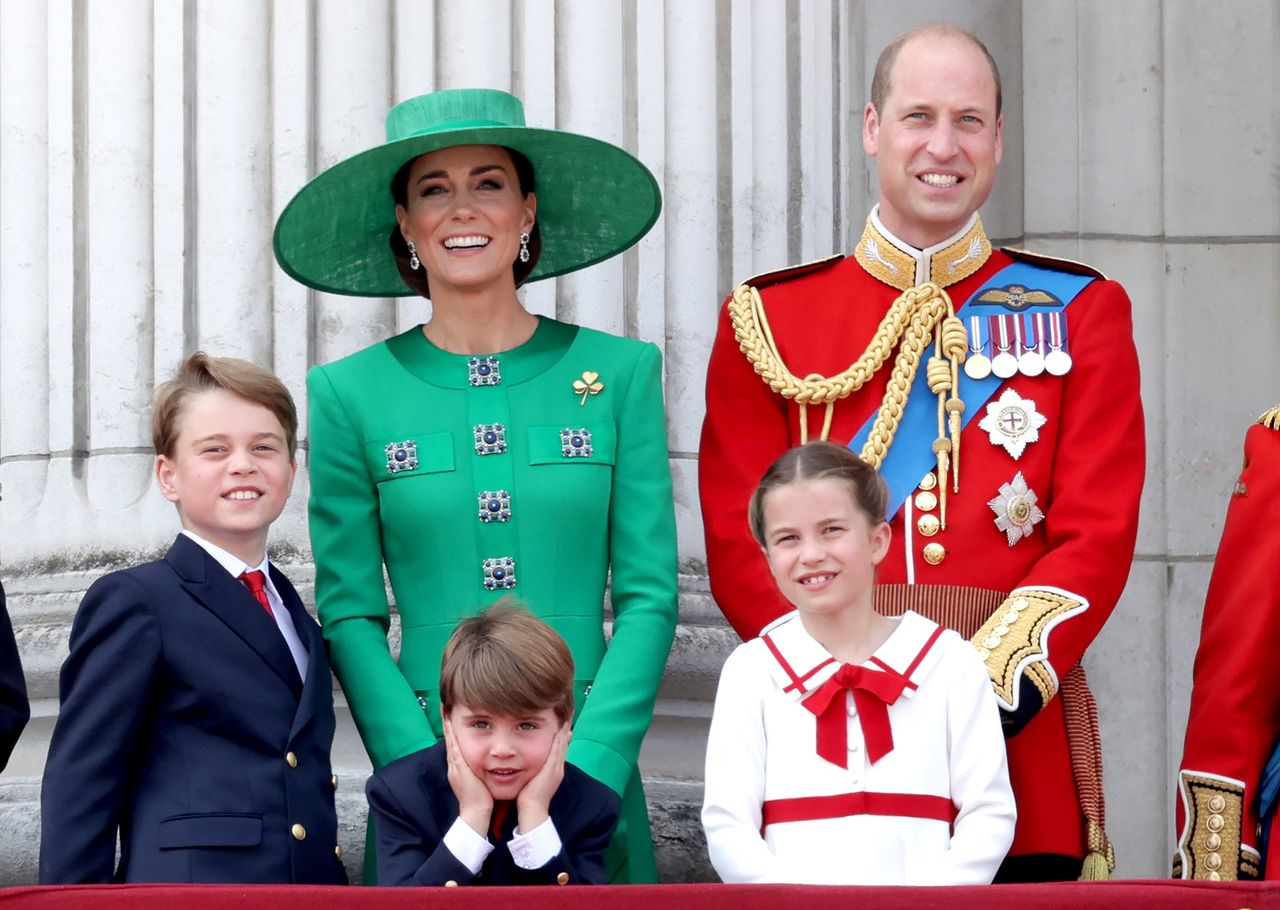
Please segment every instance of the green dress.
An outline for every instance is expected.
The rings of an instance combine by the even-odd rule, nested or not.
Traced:
[[[611,857],[611,881],[657,881],[637,760],[677,621],[676,539],[661,382],[661,356],[656,346],[542,318],[529,342],[488,358],[449,354],[430,344],[419,327],[308,373],[310,514],[318,609],[333,665],[374,768],[431,745],[440,735],[438,681],[442,649],[458,621],[509,594],[517,597],[564,636],[575,658],[577,707],[568,760],[622,795],[623,812]],[[401,620],[402,640],[398,665],[388,650],[389,609],[383,579],[384,563]],[[607,646],[602,622],[606,580],[615,619]]]

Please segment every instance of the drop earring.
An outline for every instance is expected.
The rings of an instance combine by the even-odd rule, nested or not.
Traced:
[[[530,258],[530,252],[528,246],[530,239],[530,233],[520,233],[520,240],[519,261],[526,264]]]
[[[410,254],[409,262],[411,270],[415,271],[419,269],[421,263],[416,251],[416,247],[413,241],[406,240],[406,244]]]

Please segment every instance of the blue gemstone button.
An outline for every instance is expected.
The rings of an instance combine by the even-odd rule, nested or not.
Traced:
[[[593,453],[591,432],[584,428],[563,428],[560,433],[563,457],[570,458],[591,457]]]
[[[501,380],[498,357],[493,356],[486,357],[473,357],[468,362],[468,379],[470,385],[476,387],[498,385]]]
[[[510,505],[511,501],[510,492],[503,490],[484,491],[479,494],[478,501],[478,517],[482,523],[505,522],[509,520],[511,516]]]
[[[516,586],[515,560],[511,557],[501,557],[486,559],[482,562],[483,579],[483,585],[488,590],[512,589]]]
[[[505,427],[501,423],[475,425],[473,432],[475,445],[475,450],[478,455],[487,455],[500,454],[506,452]]]
[[[389,443],[385,446],[386,466],[388,473],[395,474],[406,471],[417,470],[418,462],[416,442],[412,440],[406,440],[402,442]]]

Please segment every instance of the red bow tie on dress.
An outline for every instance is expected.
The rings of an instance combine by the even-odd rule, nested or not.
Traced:
[[[910,682],[907,678],[892,670],[883,671],[845,664],[801,704],[817,717],[817,752],[819,756],[843,768],[848,768],[847,739],[848,725],[843,694],[847,689],[852,695],[867,748],[869,761],[873,764],[893,749],[893,739],[887,706],[894,704]]]

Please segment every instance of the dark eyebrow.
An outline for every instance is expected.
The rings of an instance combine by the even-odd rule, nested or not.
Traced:
[[[468,174],[473,177],[490,171],[496,170],[506,174],[506,170],[501,164],[495,163],[475,166]],[[421,183],[423,180],[432,179],[439,179],[448,177],[447,171],[442,170],[431,171],[420,176],[417,183]]]

